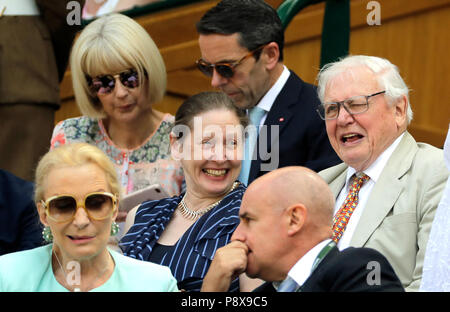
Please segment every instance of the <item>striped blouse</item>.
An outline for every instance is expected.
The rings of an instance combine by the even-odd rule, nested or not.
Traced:
[[[158,263],[169,267],[177,280],[179,289],[190,291],[200,291],[203,279],[206,274],[217,249],[228,244],[233,233],[239,223],[239,218],[238,214],[245,188],[244,184],[240,184],[235,189],[224,197],[220,204],[201,217],[185,232],[174,246],[168,250]],[[123,249],[124,255],[145,261],[150,261],[152,250],[167,225],[184,194],[179,196],[155,201],[149,201],[142,204],[137,211],[134,224],[118,245]],[[239,282],[236,278],[232,283],[229,291],[239,291]]]

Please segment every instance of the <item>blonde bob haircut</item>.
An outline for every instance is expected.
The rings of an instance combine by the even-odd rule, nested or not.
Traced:
[[[89,164],[94,164],[104,171],[106,178],[107,185],[109,186],[111,193],[115,194],[120,197],[120,186],[117,173],[112,162],[110,161],[109,157],[105,154],[97,147],[93,145],[85,143],[71,143],[73,144],[62,145],[51,150],[44,155],[39,162],[36,170],[35,179],[35,190],[34,199],[37,204],[44,199],[44,194],[46,190],[46,180],[50,172],[54,169],[72,167],[77,167]]]
[[[124,15],[117,13],[101,17],[94,21],[84,28],[80,35],[73,45],[70,58],[70,65],[75,99],[80,110],[83,115],[94,118],[107,118],[96,95],[91,93],[86,79],[86,75],[93,77],[104,74],[115,74],[131,68],[136,69],[139,75],[140,83],[145,89],[140,92],[147,92],[150,100],[149,105],[162,100],[166,90],[167,75],[163,59],[156,45],[145,29],[132,19]]]

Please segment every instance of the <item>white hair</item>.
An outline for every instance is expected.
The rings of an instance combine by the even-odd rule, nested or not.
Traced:
[[[335,62],[327,64],[320,70],[317,80],[318,80],[318,96],[321,102],[324,103],[325,91],[326,87],[329,81],[338,75],[349,69],[357,67],[365,66],[375,74],[378,83],[381,88],[386,91],[385,95],[389,104],[393,103],[404,96],[406,96],[407,102],[407,120],[408,124],[412,121],[413,115],[409,100],[409,89],[400,75],[397,66],[386,59],[374,56],[356,55],[349,55]]]

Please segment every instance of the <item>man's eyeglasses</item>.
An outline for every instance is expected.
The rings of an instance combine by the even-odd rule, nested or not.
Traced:
[[[370,95],[364,96],[355,96],[344,100],[339,102],[324,103],[318,106],[317,111],[322,120],[329,120],[336,119],[339,115],[341,105],[349,114],[353,115],[363,113],[367,111],[369,106],[369,101],[368,103],[369,98],[377,95],[385,93],[387,91],[382,91]]]
[[[229,78],[233,77],[234,73],[234,69],[239,65],[246,59],[253,55],[257,52],[263,49],[266,46],[264,45],[250,52],[243,57],[239,60],[235,62],[227,63],[229,62],[221,62],[213,64],[207,62],[202,59],[196,60],[196,64],[199,70],[208,77],[212,77],[214,69],[216,70],[218,74],[225,78]]]
[[[46,213],[49,218],[58,223],[72,221],[75,217],[78,207],[82,207],[86,212],[90,219],[100,221],[112,216],[116,208],[117,199],[114,194],[106,192],[95,192],[93,193],[87,194],[82,203],[78,203],[76,199],[70,195],[57,195],[41,201]]]
[[[137,71],[133,69],[129,69],[115,75],[102,75],[91,78],[90,76],[86,75],[87,82],[90,89],[93,94],[106,94],[110,93],[114,90],[117,76],[124,87],[131,88],[135,88],[139,86],[139,76]]]

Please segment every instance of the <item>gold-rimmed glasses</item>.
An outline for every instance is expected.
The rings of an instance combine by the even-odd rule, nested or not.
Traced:
[[[45,209],[47,216],[54,221],[59,223],[64,222],[72,221],[75,217],[78,207],[80,207],[84,209],[91,220],[101,221],[112,216],[117,207],[117,196],[108,192],[94,192],[86,195],[82,203],[79,202],[71,195],[64,194],[50,197],[46,201],[42,200],[41,202]]]

